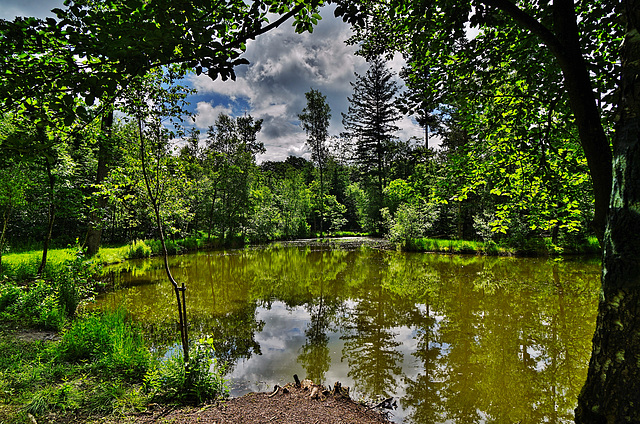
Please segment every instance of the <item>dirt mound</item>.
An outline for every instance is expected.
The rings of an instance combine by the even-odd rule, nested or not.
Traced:
[[[161,410],[137,416],[131,423],[164,423],[189,424],[193,423],[226,424],[258,424],[285,423],[308,424],[384,424],[391,423],[378,410],[362,405],[339,393],[300,387],[288,385],[271,393],[252,393],[202,408],[186,408],[171,410]]]

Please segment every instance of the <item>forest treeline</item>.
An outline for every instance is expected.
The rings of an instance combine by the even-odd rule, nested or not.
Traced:
[[[83,126],[70,128],[41,127],[20,122],[11,114],[4,114],[0,129],[5,140],[16,138],[33,149],[3,149],[0,184],[3,252],[41,246],[49,240],[58,246],[80,243],[95,252],[98,243],[114,245],[157,237],[154,216],[149,202],[142,164],[161,207],[165,233],[172,239],[205,234],[218,243],[257,242],[351,232],[380,235],[411,249],[413,239],[424,237],[472,240],[501,244],[525,251],[545,250],[544,240],[559,248],[585,242],[593,214],[593,196],[586,162],[571,125],[556,111],[541,111],[530,119],[538,121],[541,139],[523,137],[524,126],[534,125],[516,116],[518,109],[534,110],[535,98],[491,98],[489,107],[502,109],[509,123],[485,121],[478,130],[494,131],[493,135],[474,134],[459,110],[446,106],[431,114],[422,139],[399,139],[396,125],[408,100],[382,59],[376,58],[365,75],[356,75],[349,111],[343,116],[345,133],[329,136],[328,128],[331,108],[319,90],[307,92],[307,106],[299,116],[301,126],[307,131],[310,160],[292,156],[283,161],[258,161],[265,148],[260,139],[261,122],[249,115],[233,117],[222,114],[206,132],[184,127],[185,99],[191,91],[156,70],[132,85],[129,94]],[[438,149],[428,146],[435,134],[440,141]]]

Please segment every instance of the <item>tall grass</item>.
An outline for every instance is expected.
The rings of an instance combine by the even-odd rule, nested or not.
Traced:
[[[6,321],[19,322],[23,325],[55,330],[61,329],[69,318],[75,315],[78,305],[84,300],[89,298],[94,294],[95,282],[92,277],[95,272],[92,262],[86,260],[77,252],[77,257],[69,259],[69,255],[57,255],[57,260],[65,260],[49,263],[43,276],[35,276],[37,266],[24,261],[17,264],[27,264],[22,267],[12,268],[12,275],[14,279],[5,276],[0,284],[0,317]],[[24,275],[15,270],[26,269],[22,282],[16,276]],[[22,254],[22,260],[30,257]]]
[[[128,259],[145,258],[162,254],[162,248],[159,240],[135,240],[126,245],[115,247],[101,247],[95,259],[104,264],[112,264],[122,262]],[[181,239],[172,240],[168,239],[165,241],[168,253],[171,255],[181,254],[187,251],[192,251],[220,245],[219,240],[215,238],[208,242],[205,235],[201,234],[198,236],[193,236]]]
[[[38,269],[42,259],[42,250],[33,250],[20,253],[11,253],[3,255],[2,260],[2,277],[19,281],[32,280],[36,278]],[[47,263],[42,276],[44,278],[49,278],[63,267],[67,261],[76,259],[77,249],[66,248],[68,249],[49,249],[47,255]]]
[[[227,396],[229,391],[223,376],[225,372],[225,367],[217,362],[212,339],[201,339],[190,347],[189,355],[190,362],[185,364],[182,352],[174,353],[150,370],[144,378],[144,388],[151,393],[153,398],[158,398],[168,401],[186,404],[198,404]]]
[[[150,354],[144,343],[140,329],[127,319],[124,310],[118,310],[114,312],[99,314],[91,314],[73,322],[71,326],[62,333],[60,342],[56,349],[60,360],[72,362],[86,361],[92,363],[95,368],[103,372],[117,374],[128,380],[140,380],[147,370],[150,362]]]
[[[152,359],[136,326],[129,321],[122,310],[113,313],[101,315],[94,314],[82,316],[73,321],[60,337],[60,341],[30,342],[19,341],[4,335],[0,336],[0,396],[3,405],[0,409],[0,422],[32,422],[26,414],[34,415],[39,423],[41,417],[54,413],[56,422],[75,422],[78,415],[122,413],[142,408],[149,399],[141,393],[140,385]]]

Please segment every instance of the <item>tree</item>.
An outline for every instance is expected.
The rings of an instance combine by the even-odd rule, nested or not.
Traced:
[[[250,206],[250,200],[252,176],[255,166],[255,155],[264,152],[264,146],[262,142],[257,141],[257,133],[261,130],[262,120],[255,121],[251,115],[234,119],[226,114],[220,114],[215,123],[215,127],[209,127],[207,140],[207,152],[212,159],[205,164],[216,172],[214,194],[211,199],[210,229],[216,221],[220,237],[227,240],[231,239],[246,228],[247,218],[246,214]]]
[[[490,0],[449,2],[445,0],[404,2],[400,1],[382,2],[373,0],[356,3],[341,1],[335,13],[355,26],[356,34],[352,42],[363,42],[365,56],[400,51],[410,58],[413,78],[428,81],[422,85],[428,98],[426,109],[436,108],[451,93],[473,100],[474,96],[492,94],[472,90],[477,84],[483,85],[488,75],[507,66],[532,77],[532,84],[537,85],[541,80],[529,71],[537,69],[537,63],[552,63],[548,69],[558,77],[552,86],[540,90],[546,98],[550,92],[565,96],[570,106],[593,183],[595,200],[595,214],[592,227],[602,241],[611,185],[611,152],[609,140],[601,119],[614,100],[610,95],[615,87],[618,68],[614,51],[620,28],[615,16],[614,3],[600,1],[597,7],[565,0],[552,2],[532,2],[501,0]],[[466,24],[480,28],[480,36],[470,42],[466,37]],[[593,88],[601,94],[597,100]]]
[[[373,199],[370,215],[376,222],[380,222],[380,214],[379,210],[382,205],[382,196],[386,178],[390,152],[394,141],[394,134],[399,128],[394,124],[400,117],[396,103],[396,95],[399,89],[390,72],[381,58],[377,57],[371,60],[369,69],[364,76],[356,74],[356,82],[351,84],[354,90],[352,97],[348,98],[350,105],[347,113],[343,114],[344,136],[349,139],[353,147],[356,163],[362,172],[368,179],[368,183]]]
[[[96,174],[95,175],[94,186],[100,186],[108,176],[109,169],[113,156],[112,127],[113,129],[114,112],[112,108],[104,111],[101,121],[101,130],[98,139],[98,157]],[[107,197],[103,195],[98,194],[90,213],[90,219],[86,239],[86,254],[90,257],[94,256],[97,252],[101,243],[105,211],[107,204]]]
[[[4,157],[0,163],[0,274],[2,271],[2,258],[8,237],[8,225],[13,213],[25,204],[25,193],[30,184],[28,170],[20,163],[11,158]],[[5,128],[0,127],[0,132]]]
[[[191,1],[154,0],[76,1],[70,0],[64,9],[54,9],[57,19],[16,18],[13,22],[0,19],[0,73],[4,81],[0,88],[0,112],[22,117],[38,128],[51,128],[62,122],[67,128],[91,119],[86,106],[96,106],[98,110],[93,116],[103,116],[103,130],[105,135],[100,144],[95,184],[100,186],[108,166],[111,106],[132,81],[160,67],[166,67],[182,75],[191,69],[198,75],[205,72],[210,78],[235,79],[234,67],[248,62],[239,56],[246,50],[246,42],[280,25],[292,17],[297,32],[310,31],[320,18],[317,11],[323,0],[312,0],[308,2],[269,0],[248,3],[239,1],[228,2],[223,4]],[[90,254],[97,251],[101,236],[100,219],[104,198],[97,195],[97,206],[93,211],[87,236],[87,246]],[[30,149],[19,140],[3,147],[19,150]],[[38,140],[43,149],[59,142],[58,138]],[[56,216],[51,208],[50,221]]]
[[[640,233],[640,123],[640,39],[640,0],[625,0],[620,7],[619,16],[627,26],[621,54],[622,74],[619,90],[620,102],[617,112],[618,118],[614,148],[613,187],[604,242],[602,285],[597,322],[587,380],[579,398],[576,413],[576,423],[607,423],[640,422],[640,416],[640,318],[637,311],[640,302],[640,244],[636,235]]]
[[[158,67],[176,65],[183,71],[194,69],[198,75],[205,72],[212,78],[235,79],[234,67],[247,62],[239,56],[246,50],[246,42],[278,26],[293,17],[297,32],[309,31],[320,18],[316,9],[324,2],[315,0],[307,2],[268,0],[248,3],[235,1],[222,4],[209,2],[161,0],[120,0],[105,2],[95,0],[79,1],[67,1],[65,9],[54,9],[57,19],[18,18],[12,22],[0,20],[0,70],[4,82],[0,90],[0,106],[1,110],[28,107],[30,99],[43,95],[56,99],[57,112],[73,120],[78,110],[68,103],[69,96],[83,96],[91,107],[96,99],[112,98],[125,87],[132,77],[141,76]]]
[[[185,295],[186,289],[184,282],[180,285],[174,278],[169,267],[167,246],[165,240],[165,219],[170,213],[168,198],[168,189],[172,181],[178,181],[182,179],[173,163],[179,159],[170,154],[169,141],[173,136],[164,125],[163,118],[177,118],[186,113],[181,107],[186,96],[181,86],[173,86],[172,76],[165,77],[159,69],[143,78],[137,78],[133,86],[137,89],[130,93],[122,108],[135,120],[139,151],[140,168],[146,190],[147,199],[153,211],[155,225],[161,243],[166,275],[174,290],[176,298],[184,364],[187,371],[189,366],[189,345]],[[163,84],[169,85],[168,90]]]
[[[307,135],[306,145],[310,148],[312,155],[312,160],[318,168],[320,179],[320,188],[318,196],[320,200],[320,231],[322,237],[323,235],[324,205],[324,194],[325,190],[324,181],[324,171],[326,166],[327,154],[327,149],[326,144],[328,133],[329,121],[331,117],[330,111],[330,107],[326,101],[326,97],[318,90],[312,89],[305,94],[307,105],[298,116],[301,122],[301,126],[305,131]]]
[[[429,46],[429,40],[445,43],[447,35],[454,33],[460,40],[464,33],[464,24],[471,15],[473,24],[508,29],[517,24],[535,35],[546,47],[562,71],[563,87],[569,99],[594,186],[596,215],[594,219],[595,230],[604,242],[602,288],[592,354],[587,381],[579,398],[576,419],[577,423],[615,423],[640,421],[640,412],[637,407],[640,401],[640,318],[636,312],[640,301],[640,288],[638,284],[640,245],[636,236],[640,230],[640,214],[637,206],[640,202],[640,72],[638,65],[640,61],[640,3],[636,0],[626,0],[622,2],[575,3],[571,1],[516,3],[504,0],[482,0],[475,3],[475,13],[471,13],[471,2],[437,2],[440,7],[427,7],[424,1],[411,4],[395,2],[369,9],[381,12],[386,28],[396,27],[399,35],[393,39],[401,46],[409,39],[416,46]],[[602,87],[615,87],[618,70],[615,61],[615,44],[619,29],[617,20],[626,24],[621,64],[622,77],[617,91],[616,126],[613,156],[593,91],[593,86],[599,86],[601,96],[608,94]],[[361,27],[365,27],[365,7],[345,4],[336,11]],[[506,44],[499,55],[518,53],[518,49],[507,51]],[[597,67],[598,71],[589,72],[586,58]],[[377,30],[378,41],[392,34]],[[450,65],[457,60],[452,55]],[[489,51],[482,58],[490,58]]]

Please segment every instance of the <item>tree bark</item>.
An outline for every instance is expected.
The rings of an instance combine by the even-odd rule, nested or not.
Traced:
[[[98,162],[95,183],[97,185],[102,184],[108,174],[108,165],[110,157],[110,142],[113,123],[113,110],[109,110],[103,118],[101,127],[102,133],[99,142]],[[102,222],[102,216],[107,205],[107,198],[104,196],[99,196],[97,200],[97,209],[92,208],[86,240],[87,254],[90,257],[95,255],[98,251],[100,245],[103,228]]]
[[[640,423],[640,258],[640,144],[640,0],[626,0],[622,3],[620,17],[626,21],[627,30],[622,52],[622,78],[620,88],[619,121],[617,125],[614,145],[613,182],[604,242],[602,287],[592,353],[586,382],[579,397],[575,423]]]

